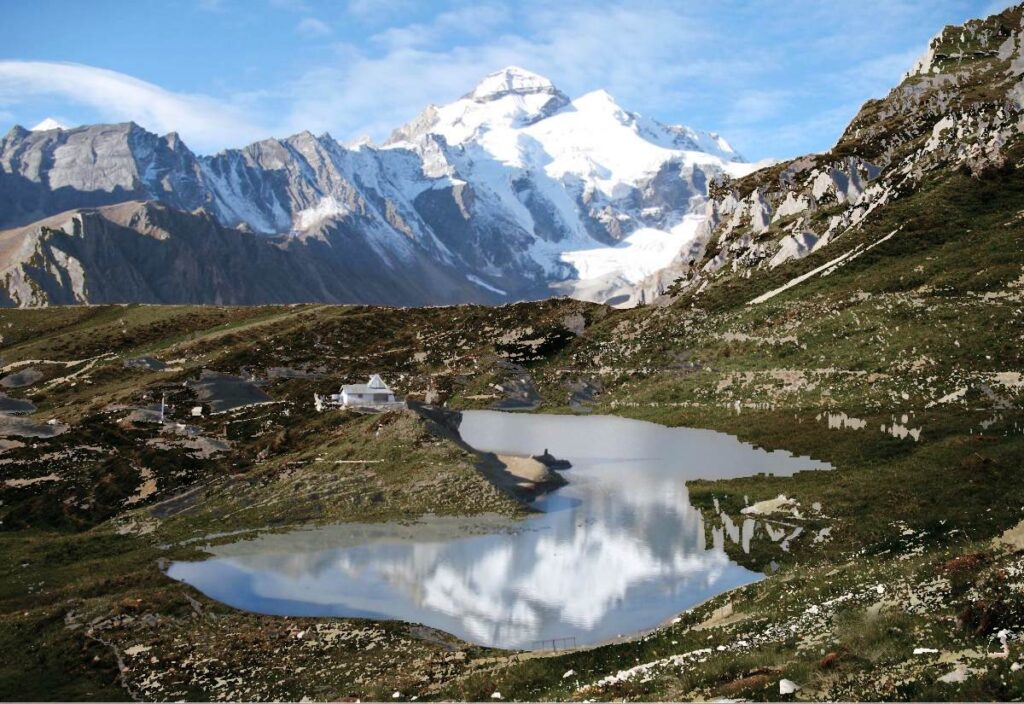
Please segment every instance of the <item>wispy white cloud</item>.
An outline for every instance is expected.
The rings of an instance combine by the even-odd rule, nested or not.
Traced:
[[[859,102],[850,102],[820,110],[797,115],[781,122],[774,122],[770,128],[755,119],[747,122],[729,122],[722,129],[732,145],[742,145],[741,153],[748,158],[768,155],[772,158],[784,158],[812,152],[822,152],[828,149],[838,140],[846,126],[861,107]],[[809,143],[817,146],[808,147]]]
[[[343,5],[301,0],[267,0],[260,6],[293,13],[291,40],[297,50],[271,68],[252,65],[260,80],[224,81],[222,96],[175,93],[125,75],[79,65],[12,62],[0,65],[0,110],[29,96],[58,95],[90,108],[102,119],[133,119],[158,132],[177,128],[198,150],[238,145],[253,136],[282,135],[302,130],[329,131],[343,140],[366,132],[379,140],[430,103],[444,103],[468,92],[486,74],[512,63],[547,76],[572,97],[597,88],[605,88],[626,108],[720,132],[750,157],[791,155],[831,145],[864,99],[881,96],[900,80],[931,34],[945,23],[965,17],[980,0],[862,0],[857,5],[795,0],[785,4],[724,0],[714,4],[666,3],[653,0],[561,0],[557,5],[543,0],[441,0],[425,3],[414,0],[349,0]],[[195,0],[211,9],[248,10],[252,5],[225,0]],[[258,12],[230,20],[259,28]]]
[[[265,127],[252,123],[244,111],[227,102],[202,95],[174,93],[152,84],[118,72],[77,64],[46,62],[0,61],[0,106],[12,105],[32,96],[59,96],[70,103],[87,106],[106,121],[135,121],[148,129],[161,133],[173,131],[181,132],[191,146],[200,150],[214,149],[264,136],[267,132]]]
[[[485,74],[513,63],[553,78],[561,88],[573,95],[604,87],[627,105],[642,95],[647,105],[668,105],[684,98],[675,85],[689,75],[728,72],[737,75],[757,69],[757,61],[727,57],[683,63],[672,60],[681,42],[695,42],[702,29],[682,11],[654,6],[638,9],[580,5],[562,6],[557,16],[536,2],[512,16],[506,3],[486,2],[436,14],[429,22],[392,27],[371,37],[370,46],[338,43],[336,63],[307,70],[292,86],[294,98],[288,125],[332,130],[344,134],[368,133],[379,137],[416,114],[425,104],[448,101],[468,92]]]
[[[841,89],[850,94],[862,95],[864,99],[881,97],[900,82],[903,76],[913,65],[925,47],[921,46],[866,59],[843,69],[836,74],[841,80]]]
[[[746,125],[758,123],[775,117],[782,113],[794,98],[794,91],[790,89],[754,89],[747,92],[743,92],[731,101],[731,108],[725,119],[726,124],[733,125]]]
[[[444,42],[452,35],[458,35],[463,41],[493,33],[512,18],[508,6],[496,4],[492,2],[466,6],[440,13],[428,23],[417,23],[393,26],[375,34],[370,37],[371,43],[384,49],[395,50],[415,48],[437,47]]]
[[[299,21],[296,27],[296,31],[301,35],[308,38],[320,38],[328,36],[332,34],[332,29],[327,23],[319,19],[312,17],[305,17]]]
[[[691,6],[638,3],[615,4],[568,2],[553,8],[534,0],[526,0],[520,12],[512,16],[506,3],[487,2],[438,13],[425,22],[397,23],[373,36],[368,44],[339,43],[336,64],[309,69],[292,85],[285,131],[308,127],[344,135],[367,133],[379,138],[432,102],[445,102],[466,93],[485,73],[513,63],[550,77],[572,96],[604,87],[626,107],[659,116],[705,115],[705,120],[693,126],[718,130],[754,155],[785,156],[805,150],[811,138],[823,146],[834,141],[861,101],[893,87],[922,47],[877,56],[875,47],[855,45],[869,20],[857,16],[837,21],[834,16],[801,2],[802,11],[821,14],[815,36],[791,36],[798,8],[760,26],[749,21],[761,15],[726,5],[727,21]],[[896,23],[914,20],[914,14],[888,4],[877,12]],[[792,42],[751,42],[749,36],[765,29]],[[813,72],[795,67],[801,62],[816,62]]]

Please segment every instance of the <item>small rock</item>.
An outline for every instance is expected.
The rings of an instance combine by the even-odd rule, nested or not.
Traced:
[[[801,686],[788,679],[781,679],[779,682],[779,691],[781,695],[792,694],[801,689]]]
[[[989,653],[989,658],[1008,658],[1010,654],[1008,640],[1010,632],[1008,629],[1002,629],[996,634],[1001,644],[1001,649],[999,652]]]
[[[938,679],[938,681],[945,683],[959,683],[963,682],[967,679],[969,672],[967,665],[960,663],[950,672]]]

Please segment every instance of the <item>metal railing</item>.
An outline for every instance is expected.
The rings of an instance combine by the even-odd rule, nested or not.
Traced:
[[[538,640],[532,642],[533,650],[549,650],[556,651],[576,648],[576,636]],[[550,648],[544,647],[550,644]]]

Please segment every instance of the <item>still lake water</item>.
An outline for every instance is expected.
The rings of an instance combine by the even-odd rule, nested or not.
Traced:
[[[685,481],[694,478],[727,478],[769,472],[785,476],[799,470],[828,468],[827,464],[781,452],[766,452],[714,431],[664,426],[609,416],[563,416],[465,411],[460,433],[473,447],[505,454],[538,454],[545,449],[574,463],[564,474],[569,484],[534,503],[543,512],[520,522],[435,518],[411,525],[345,524],[278,534],[209,549],[215,557],[204,561],[173,563],[168,576],[191,584],[210,597],[240,609],[278,615],[373,617],[422,623],[479,644],[507,648],[544,648],[543,640],[574,638],[577,645],[592,644],[649,629],[711,596],[761,578],[730,560],[722,550],[707,545],[701,515],[689,504]]]

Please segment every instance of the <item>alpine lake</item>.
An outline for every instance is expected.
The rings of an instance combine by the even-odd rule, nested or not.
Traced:
[[[800,470],[829,469],[829,464],[781,451],[764,451],[718,431],[671,427],[610,416],[521,414],[492,411],[466,411],[458,432],[474,448],[506,455],[534,455],[546,450],[573,463],[563,474],[569,484],[534,501],[535,514],[521,521],[485,516],[459,518],[427,517],[411,523],[341,524],[279,533],[208,548],[211,559],[170,564],[167,575],[237,609],[276,615],[398,619],[439,629],[479,645],[526,650],[584,646],[634,636],[713,596],[760,579],[762,575],[735,564],[722,549],[725,540],[748,541],[756,516],[706,531],[701,514],[689,504],[686,480],[736,477],[764,473],[786,476]]]

